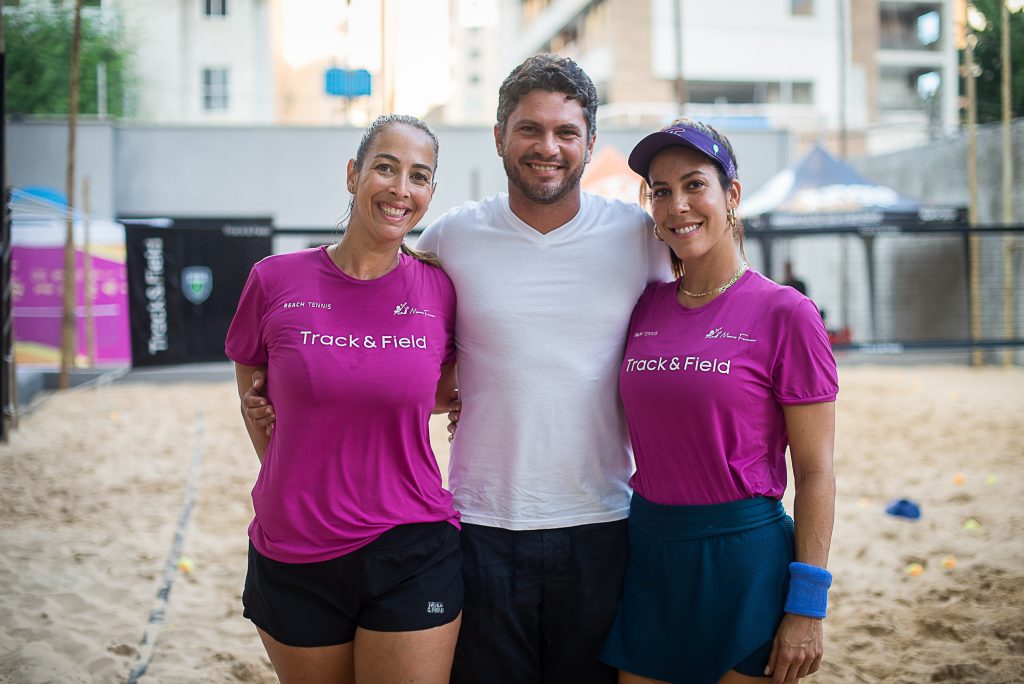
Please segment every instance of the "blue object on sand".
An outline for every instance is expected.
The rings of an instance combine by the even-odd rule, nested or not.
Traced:
[[[889,503],[886,508],[886,513],[891,515],[915,520],[921,517],[921,513],[919,505],[912,501],[907,499],[897,499]]]

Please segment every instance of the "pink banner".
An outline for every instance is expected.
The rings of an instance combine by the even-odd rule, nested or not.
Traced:
[[[12,272],[15,355],[17,364],[58,366],[60,361],[64,249],[60,247],[32,247],[13,245],[12,250]],[[92,317],[95,345],[94,365],[126,365],[131,363],[127,285],[123,248],[98,247],[96,251],[105,256],[92,255],[91,262]],[[77,366],[87,366],[89,356],[84,278],[84,254],[76,249],[76,292]]]

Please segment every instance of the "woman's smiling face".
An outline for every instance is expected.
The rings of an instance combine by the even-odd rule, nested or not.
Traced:
[[[378,133],[370,146],[361,169],[356,169],[354,160],[348,163],[348,187],[354,196],[352,212],[349,228],[364,228],[374,240],[382,242],[398,242],[419,223],[428,208],[434,189],[434,173],[437,162],[432,139],[423,131],[403,123],[395,123]]]
[[[685,146],[671,146],[658,153],[652,160],[649,168],[652,214],[662,237],[681,260],[686,261],[719,250],[734,250],[733,232],[727,218],[729,208],[737,207],[739,198],[739,183],[733,179],[726,189],[722,187],[718,166],[701,152]]]

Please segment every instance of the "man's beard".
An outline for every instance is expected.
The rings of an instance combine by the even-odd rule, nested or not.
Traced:
[[[507,157],[503,157],[503,165],[510,182],[520,193],[532,202],[539,204],[552,204],[561,199],[578,186],[585,169],[585,162],[580,164],[562,183],[554,186],[547,184],[537,184],[531,185],[520,172],[519,164],[511,161]],[[532,159],[528,161],[544,161],[539,159]]]

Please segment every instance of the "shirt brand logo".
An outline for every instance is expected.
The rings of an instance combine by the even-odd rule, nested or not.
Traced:
[[[719,327],[710,330],[705,336],[705,339],[729,339],[752,343],[758,341],[754,338],[751,338],[747,333],[742,332],[737,335],[727,332],[723,327]]]
[[[433,318],[437,316],[431,313],[428,309],[423,310],[410,306],[406,301],[397,305],[393,310],[393,314],[397,316],[402,315],[421,315]]]
[[[445,614],[444,602],[428,601],[426,611],[429,614]]]
[[[710,360],[695,356],[687,356],[682,358],[675,356],[668,358],[660,356],[656,358],[626,358],[624,370],[626,373],[635,372],[666,371],[676,371],[710,373],[726,375],[731,375],[731,359],[723,360],[716,358]]]
[[[656,336],[660,333],[656,330],[649,330],[647,331],[639,331],[635,332],[633,336],[637,338],[641,337]]]

